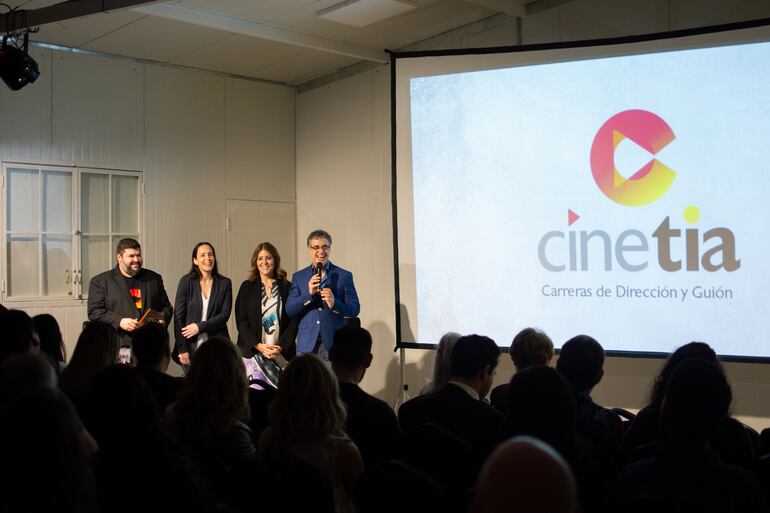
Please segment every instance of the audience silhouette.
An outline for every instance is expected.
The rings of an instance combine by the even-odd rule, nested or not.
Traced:
[[[66,350],[59,325],[55,318],[49,314],[40,314],[32,317],[33,326],[38,336],[40,343],[40,351],[49,358],[57,374],[60,375],[66,361]]]
[[[367,394],[360,385],[372,360],[372,336],[365,328],[346,326],[336,332],[328,363],[309,353],[294,357],[282,371],[277,389],[251,390],[239,349],[230,340],[213,336],[199,347],[185,378],[173,378],[166,373],[171,355],[167,327],[149,324],[135,331],[132,347],[135,367],[118,363],[119,343],[114,328],[99,321],[85,324],[67,366],[61,329],[48,313],[31,318],[24,312],[0,308],[0,497],[3,512],[190,512],[447,513],[550,512],[554,513],[675,512],[769,512],[770,458],[762,450],[769,442],[730,416],[732,391],[715,352],[704,342],[686,343],[669,356],[653,383],[649,403],[625,427],[617,413],[595,403],[591,393],[603,378],[604,354],[601,344],[588,335],[577,335],[562,345],[555,368],[548,367],[555,348],[546,333],[529,327],[515,336],[509,353],[517,370],[509,382],[491,392],[492,406],[487,401],[501,352],[493,340],[483,336],[446,333],[437,350],[434,377],[423,394],[407,402],[395,413],[386,402]]]
[[[549,336],[543,331],[531,327],[521,330],[514,338],[508,351],[517,372],[535,365],[548,365],[554,354],[554,346]],[[510,384],[504,383],[494,388],[490,394],[490,403],[505,415],[507,407],[507,395]]]
[[[723,462],[709,447],[709,443],[727,418],[732,395],[730,387],[720,366],[705,359],[684,360],[667,376],[666,391],[661,404],[661,424],[665,437],[660,449],[651,457],[632,464],[623,471],[614,486],[608,500],[608,510],[630,512],[667,512],[697,511],[702,513],[765,512],[768,508],[755,477],[745,470]]]
[[[666,438],[666,434],[660,422],[662,407],[672,375],[682,362],[692,360],[701,360],[720,365],[716,354],[708,344],[701,342],[691,342],[680,347],[666,360],[661,371],[654,381],[649,405],[638,412],[623,440],[618,464],[623,466],[639,459],[652,455]],[[754,458],[752,442],[745,427],[737,420],[726,417],[717,430],[711,442],[711,446],[723,461],[749,469]]]
[[[576,412],[576,433],[586,462],[590,462],[597,475],[598,481],[594,483],[598,489],[593,492],[597,499],[602,496],[614,473],[615,460],[624,434],[622,422],[618,415],[594,402],[590,394],[594,387],[599,384],[604,374],[603,369],[605,355],[602,346],[590,336],[578,335],[565,342],[561,348],[556,366],[557,371],[562,374],[570,385],[575,400]]]
[[[333,345],[329,352],[329,359],[339,383],[340,396],[346,408],[347,416],[344,429],[359,449],[366,468],[396,457],[401,436],[398,420],[393,410],[387,403],[368,394],[358,387],[372,361],[372,339],[370,333],[362,327],[346,326],[335,332]]]
[[[569,467],[560,454],[536,437],[518,436],[500,444],[485,462],[478,481],[470,513],[572,513],[577,510],[576,489],[574,478]]]

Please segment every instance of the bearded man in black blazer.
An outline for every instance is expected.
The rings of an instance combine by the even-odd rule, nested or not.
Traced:
[[[119,241],[116,250],[116,266],[111,270],[102,273],[92,278],[89,285],[88,306],[88,317],[90,321],[101,321],[109,323],[117,330],[121,340],[121,345],[131,345],[131,334],[140,326],[138,321],[148,308],[163,313],[163,318],[160,323],[167,326],[171,319],[173,310],[163,285],[162,277],[157,273],[142,267],[143,263],[141,247],[136,239],[126,238]]]

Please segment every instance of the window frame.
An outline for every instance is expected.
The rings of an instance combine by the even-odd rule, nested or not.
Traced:
[[[27,161],[22,162],[10,161],[1,161],[0,192],[0,298],[5,303],[38,303],[47,302],[59,304],[81,304],[87,299],[88,284],[83,282],[83,266],[82,249],[84,236],[105,237],[109,247],[114,246],[113,240],[118,236],[131,236],[142,242],[145,230],[143,210],[144,190],[144,173],[138,170],[70,165],[58,163]],[[70,278],[71,295],[44,295],[44,262],[45,252],[42,242],[48,233],[42,230],[43,224],[44,194],[42,183],[42,175],[47,171],[70,173],[71,181],[70,216],[71,257]],[[9,198],[8,193],[8,169],[26,169],[37,171],[38,208],[37,233],[11,232],[8,225]],[[9,237],[26,235],[37,237],[38,247],[38,291],[37,295],[21,296],[9,295]],[[82,182],[83,174],[100,175],[108,175],[107,222],[107,232],[82,232],[83,225]],[[137,181],[136,216],[137,233],[115,232],[113,220],[113,176],[135,177]],[[110,258],[104,263],[107,267],[95,269],[95,274],[111,268],[114,264],[111,248],[108,253]],[[63,236],[57,232],[52,236]]]

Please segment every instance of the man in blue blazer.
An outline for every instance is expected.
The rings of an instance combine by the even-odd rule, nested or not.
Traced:
[[[297,353],[313,352],[319,354],[323,359],[328,360],[328,351],[333,343],[334,332],[346,324],[345,317],[356,317],[360,311],[360,305],[351,273],[329,262],[332,240],[329,233],[323,230],[315,230],[309,234],[307,241],[308,253],[311,259],[311,265],[297,272],[293,276],[286,307],[288,315],[299,319],[296,347]]]

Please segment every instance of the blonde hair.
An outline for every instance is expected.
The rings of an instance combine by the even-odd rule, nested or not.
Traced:
[[[451,377],[451,359],[452,351],[456,342],[462,335],[455,332],[447,332],[441,338],[437,346],[434,365],[433,377],[431,382],[427,388],[426,393],[431,393],[442,389],[449,381]]]
[[[336,376],[317,355],[306,353],[293,358],[280,376],[277,396],[269,408],[269,443],[277,448],[285,448],[295,443],[308,443],[322,440],[330,436],[344,434],[343,429],[347,414],[339,395],[339,388]]]
[[[509,349],[509,353],[514,364],[517,370],[521,370],[536,365],[548,365],[554,354],[554,346],[549,336],[541,330],[529,327],[520,331],[514,338]]]

